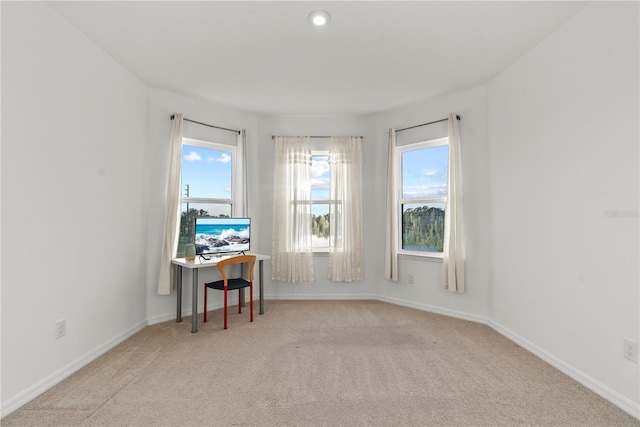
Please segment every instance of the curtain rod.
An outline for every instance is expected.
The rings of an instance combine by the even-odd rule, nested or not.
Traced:
[[[240,134],[241,132],[238,130],[221,127],[204,123],[189,119],[183,117],[183,121],[186,121],[206,126],[223,130],[225,130]],[[175,115],[171,115],[171,120],[174,120]]]
[[[415,128],[419,127],[433,124],[441,122],[448,121],[448,118],[447,118],[427,123],[417,125],[401,129],[395,131],[397,132],[395,133],[399,132]],[[456,115],[457,120],[461,120],[461,119],[460,115]]]
[[[331,138],[334,136],[307,136],[305,137],[312,138]],[[272,139],[273,139],[278,135],[272,135]],[[364,138],[361,136],[357,136],[357,138]]]

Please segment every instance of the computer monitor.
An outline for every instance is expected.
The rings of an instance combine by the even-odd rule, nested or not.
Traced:
[[[250,218],[238,218],[217,217],[213,218],[195,218],[195,246],[197,255],[204,255],[246,252],[250,250],[250,227],[251,223]]]

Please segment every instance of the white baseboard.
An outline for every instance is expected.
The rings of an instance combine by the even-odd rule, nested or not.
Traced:
[[[615,405],[637,419],[640,419],[640,405],[635,403],[619,393],[565,362],[496,322],[489,318],[487,325],[499,333],[522,347],[573,379],[580,383],[592,391]]]
[[[147,324],[152,325],[176,319],[176,313],[174,307],[173,311],[155,316],[147,318]],[[211,302],[207,303],[207,311],[211,311],[223,308],[223,300]],[[191,300],[189,300],[189,308],[183,308],[182,312],[182,316],[183,320],[188,317],[191,317],[192,313],[191,304]],[[231,306],[237,305],[237,298],[232,297],[230,296],[228,303],[230,307]],[[254,295],[254,306],[259,299]],[[198,313],[201,314],[202,313],[202,309],[199,305],[198,309]]]
[[[162,314],[147,318],[147,324],[149,325],[153,325],[171,320],[175,320],[176,318],[176,314],[174,310],[173,312],[169,313]],[[183,312],[183,319],[186,314],[187,313]],[[190,316],[191,314],[189,311],[188,315]]]
[[[2,403],[0,410],[1,417],[4,417],[53,387],[74,373],[130,337],[147,326],[147,321],[143,320],[133,327],[111,339],[102,345],[92,350],[41,380],[17,395]]]
[[[299,294],[265,294],[265,300],[295,300],[299,301],[308,300],[312,301],[331,300],[377,300],[377,297],[373,294]]]
[[[437,314],[445,315],[446,316],[471,321],[477,323],[487,324],[487,317],[449,309],[446,309],[426,304],[418,303],[411,301],[389,297],[384,297],[378,296],[376,299],[380,301],[387,302],[393,304],[416,309]]]
[[[303,295],[297,294],[269,294],[265,296],[265,302],[267,305],[269,300],[297,300],[297,301],[312,300],[376,300],[375,295],[368,295],[359,294],[355,295],[343,294],[307,294]],[[176,319],[176,314],[174,311],[167,313],[147,318],[148,325],[152,325]],[[223,308],[223,302],[219,301],[207,304],[207,311],[211,311]],[[186,318],[191,317],[192,313],[191,306],[188,309],[183,307],[182,314],[183,321]],[[230,299],[229,306],[237,305],[237,300]],[[258,302],[260,298],[254,296],[254,305]],[[202,312],[199,307],[198,314]]]

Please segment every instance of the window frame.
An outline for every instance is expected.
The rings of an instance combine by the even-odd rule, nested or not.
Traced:
[[[332,200],[331,198],[325,199],[315,199],[312,197],[313,193],[310,188],[310,197],[308,201],[299,201],[291,200],[291,204],[309,204],[311,209],[310,215],[311,213],[310,221],[313,221],[313,206],[324,205],[328,207],[328,214],[331,215],[331,206],[341,204],[341,201],[337,200]],[[329,234],[327,246],[314,246],[312,243],[311,252],[314,253],[325,254],[331,252],[332,248],[331,243],[332,236]],[[325,157],[330,165],[331,155],[328,148],[326,149],[315,149],[311,151],[311,158],[318,157]],[[339,248],[342,246],[333,246],[334,249]],[[329,177],[329,185],[331,186],[330,175]],[[312,241],[313,243],[313,231],[312,229]],[[332,191],[329,187],[329,193]],[[313,224],[311,224],[311,225],[313,229]]]
[[[230,205],[230,217],[234,217],[234,179],[236,172],[237,147],[233,145],[224,144],[217,142],[201,140],[185,137],[183,137],[181,144],[181,153],[185,145],[211,150],[220,151],[231,153],[231,168],[230,199],[199,197],[185,197],[185,185],[182,180],[182,176],[184,160],[184,156],[181,155],[180,186],[180,190],[178,224],[178,243],[180,240],[180,223],[182,215],[182,206],[185,204],[209,204]],[[184,256],[184,254],[179,252],[178,246],[176,257]]]
[[[417,204],[444,203],[446,207],[447,198],[449,197],[448,178],[447,179],[447,197],[432,197],[416,199],[407,199],[403,198],[402,163],[402,154],[406,152],[432,148],[440,146],[449,146],[449,141],[448,137],[442,137],[403,145],[395,147],[396,163],[396,172],[397,212],[397,231],[398,238],[396,242],[396,249],[398,254],[430,259],[443,259],[444,255],[443,252],[433,252],[415,251],[403,249],[402,245],[403,233],[403,206],[407,204]],[[450,172],[447,167],[447,174]]]

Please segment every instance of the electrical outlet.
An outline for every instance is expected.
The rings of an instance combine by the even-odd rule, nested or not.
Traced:
[[[408,284],[414,284],[414,275],[412,274],[408,274]]]
[[[638,347],[638,343],[631,340],[625,338],[624,341],[624,357],[638,364],[639,360]]]
[[[62,319],[62,320],[57,321],[55,325],[55,338],[58,339],[62,337],[66,334],[66,319]]]

